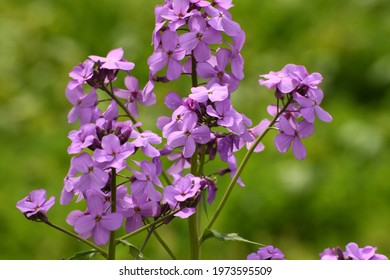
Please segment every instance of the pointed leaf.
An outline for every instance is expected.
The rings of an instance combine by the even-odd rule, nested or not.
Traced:
[[[70,260],[89,260],[93,259],[96,255],[101,254],[95,249],[91,249],[91,250],[79,252],[77,253],[73,256],[68,259]]]
[[[202,242],[210,238],[215,238],[221,241],[236,241],[248,243],[257,245],[261,246],[265,246],[263,244],[248,240],[241,237],[236,233],[221,233],[215,230],[211,230],[209,229],[205,231],[203,237]]]

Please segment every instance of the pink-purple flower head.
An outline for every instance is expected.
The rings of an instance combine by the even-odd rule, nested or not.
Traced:
[[[128,195],[124,198],[124,202],[125,208],[123,213],[126,218],[125,228],[128,233],[132,232],[142,227],[143,219],[151,217],[155,217],[159,215],[161,211],[160,205],[158,201],[149,200],[147,195],[143,193],[137,194]]]
[[[90,59],[95,62],[99,62],[103,64],[99,67],[103,69],[114,70],[121,70],[128,71],[133,69],[135,65],[134,63],[126,61],[123,57],[124,52],[122,48],[119,48],[112,50],[108,53],[106,57],[97,56],[95,55],[89,56]]]
[[[135,77],[131,76],[125,76],[124,83],[127,89],[113,89],[116,96],[126,99],[125,105],[129,111],[134,117],[138,116],[138,103],[145,106],[149,106],[155,104],[156,100],[155,94],[149,94],[147,97],[143,95],[143,91],[139,89],[138,81]]]
[[[141,170],[141,172],[133,169],[134,179],[131,185],[131,190],[133,194],[140,195],[144,194],[147,195],[148,199],[155,201],[159,201],[163,195],[156,190],[154,186],[163,187],[158,177],[161,172],[160,168],[156,163],[143,160],[138,164]]]
[[[90,79],[93,77],[93,72],[94,62],[91,60],[87,59],[82,63],[74,67],[70,73],[69,72],[69,77],[73,79],[68,83],[68,88],[72,90],[77,87],[84,84]]]
[[[276,136],[274,141],[275,145],[279,152],[284,153],[292,146],[292,150],[295,157],[300,160],[304,159],[306,156],[306,149],[301,140],[302,138],[306,138],[310,136],[313,132],[314,128],[313,124],[308,122],[305,120],[298,122],[293,119],[288,120],[284,117],[282,115],[279,119],[279,125],[280,133]]]
[[[163,32],[162,37],[161,47],[157,50],[148,58],[148,62],[149,68],[153,76],[155,74],[166,66],[167,66],[166,76],[168,80],[174,80],[180,77],[182,70],[182,66],[180,61],[185,57],[186,51],[179,44],[179,39],[178,35],[176,31],[167,30]]]
[[[189,11],[190,4],[189,0],[172,0],[172,4],[170,9],[164,9],[160,15],[161,17],[162,18],[170,21],[168,25],[169,25],[170,29],[174,31],[181,26],[186,24],[186,19],[192,15],[194,13],[191,11]]]
[[[197,16],[192,16],[189,20],[188,25],[190,32],[185,33],[180,36],[179,39],[180,44],[187,52],[191,53],[193,50],[196,61],[201,62],[207,61],[211,56],[211,51],[209,45],[221,43],[222,41],[222,34],[218,31],[212,28],[207,26],[206,20],[200,15],[195,15]]]
[[[127,165],[125,160],[134,153],[134,147],[131,143],[127,142],[121,145],[119,138],[114,134],[110,134],[103,137],[101,145],[103,149],[96,149],[94,152],[94,157],[97,162],[101,163],[105,163],[107,167],[115,168],[118,172],[126,167]]]
[[[212,102],[221,101],[227,99],[229,95],[227,86],[222,86],[219,84],[215,84],[208,88],[207,88],[203,86],[193,87],[191,90],[192,93],[188,96],[192,99],[197,101],[198,102],[204,103],[209,100]]]
[[[42,189],[37,189],[39,190],[34,190],[30,192],[28,196],[17,202],[16,207],[29,219],[35,221],[41,221],[46,222],[48,219],[45,213],[54,205],[55,201],[55,197],[53,196],[46,200],[46,190]]]
[[[226,10],[221,7],[220,5],[218,10],[217,8],[210,6],[204,8],[206,12],[210,17],[209,21],[208,19],[208,24],[216,30],[220,31],[224,31],[227,35],[232,36],[237,36],[241,32],[241,28],[239,24],[238,23],[233,21],[232,18],[231,14]]]
[[[103,245],[107,243],[109,239],[110,232],[118,229],[122,224],[123,218],[122,214],[118,213],[111,213],[107,212],[104,206],[104,200],[100,196],[93,192],[87,192],[86,200],[88,210],[82,216],[80,212],[74,219],[69,219],[72,221],[75,231],[83,237],[86,238],[93,236],[94,242],[98,245]]]
[[[72,89],[66,87],[66,97],[74,107],[70,111],[68,115],[68,122],[73,123],[80,119],[80,125],[81,125],[95,121],[99,117],[100,113],[97,110],[96,104],[97,106],[98,97],[94,88],[88,94],[84,94],[84,90],[80,85]]]
[[[196,119],[188,117],[184,119],[182,124],[179,126],[179,130],[173,132],[168,135],[167,140],[167,144],[173,148],[178,147],[183,147],[183,153],[184,157],[188,158],[192,156],[195,152],[197,143],[201,144],[205,144],[211,140],[211,133],[209,128],[205,125],[197,125]]]
[[[226,68],[231,59],[231,51],[227,49],[223,48],[219,48],[216,53],[216,57],[212,56],[207,62],[201,62],[197,64],[197,72],[200,78],[208,79],[207,86],[209,87],[215,84],[219,84],[223,86],[227,86],[230,92],[234,92],[237,88],[239,84],[239,79],[232,74],[229,74],[226,70]]]
[[[387,260],[388,258],[384,255],[375,253],[377,248],[370,246],[365,246],[364,248],[360,248],[356,243],[351,242],[346,245],[346,250],[344,253],[339,247],[335,248],[327,248],[320,254],[321,260]]]
[[[182,209],[174,215],[183,219],[187,218],[195,213],[195,208],[191,206],[192,207],[187,207],[186,202],[194,199],[198,193],[201,187],[200,178],[194,176],[189,174],[184,177],[177,176],[175,181],[173,185],[167,186],[164,190],[164,197],[163,202],[168,203],[171,209]]]
[[[312,124],[315,120],[316,115],[321,121],[327,122],[331,122],[332,120],[332,116],[326,111],[321,107],[319,106],[322,101],[323,97],[323,93],[319,88],[317,91],[316,89],[315,94],[308,95],[311,97],[306,97],[301,95],[298,93],[294,93],[294,99],[300,106],[300,112],[304,118],[306,120]]]
[[[269,245],[259,249],[257,252],[249,254],[247,257],[247,260],[283,260],[285,259],[284,255],[280,249],[276,248],[271,245]]]
[[[75,175],[81,173],[80,179],[75,183],[74,190],[78,192],[90,190],[94,190],[98,191],[103,188],[106,184],[109,178],[108,173],[104,171],[100,164],[92,157],[87,153],[83,153],[79,155],[72,158],[71,163],[71,169],[70,173],[75,173],[70,175]]]

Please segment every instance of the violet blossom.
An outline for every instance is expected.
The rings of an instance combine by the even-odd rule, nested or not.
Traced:
[[[185,50],[180,47],[179,42],[178,35],[175,31],[167,30],[162,34],[162,44],[161,48],[157,50],[148,58],[148,62],[149,68],[152,74],[156,74],[160,70],[164,68],[167,65],[166,77],[170,80],[174,80],[180,77],[182,71],[182,67],[180,61],[184,58],[185,54]]]
[[[46,222],[47,220],[46,214],[49,209],[54,205],[55,201],[54,195],[47,200],[46,197],[46,189],[38,189],[30,192],[28,196],[17,202],[16,206],[28,219],[36,221],[41,221]]]
[[[170,133],[167,139],[167,144],[173,148],[178,147],[183,147],[183,153],[184,157],[188,158],[192,156],[196,149],[196,143],[204,144],[211,140],[210,129],[205,125],[197,126],[196,119],[188,117],[184,119],[182,125],[178,128],[181,130]]]
[[[112,70],[123,70],[128,71],[133,69],[135,65],[131,62],[126,61],[123,57],[124,52],[122,48],[118,48],[113,50],[112,50],[108,53],[106,57],[102,57],[94,55],[89,56],[90,59],[95,62],[99,62],[99,60],[102,64],[100,68]]]
[[[180,45],[188,52],[193,51],[195,59],[199,62],[203,62],[208,60],[211,56],[211,51],[209,45],[213,44],[222,43],[222,36],[220,32],[212,28],[207,26],[206,20],[202,17],[198,15],[191,17],[188,22],[189,32],[182,34],[179,38]]]
[[[125,207],[123,215],[126,219],[125,226],[126,232],[130,233],[142,227],[142,223],[145,218],[154,217],[160,215],[161,208],[159,202],[154,200],[153,201],[149,200],[147,195],[144,193],[139,194],[132,194],[131,196],[127,195],[124,199]]]
[[[259,249],[257,252],[249,254],[247,257],[247,260],[283,260],[285,259],[284,255],[280,249],[272,246],[273,245],[269,245],[264,247],[259,248]]]
[[[75,191],[84,191],[92,189],[99,190],[105,186],[109,177],[107,173],[99,166],[98,162],[92,157],[87,153],[83,153],[79,155],[72,158],[71,163],[71,169],[70,173],[73,174],[82,173],[79,180],[77,182],[74,187]]]
[[[279,152],[284,153],[292,146],[292,150],[295,157],[300,160],[304,159],[306,156],[306,149],[301,140],[303,138],[309,137],[314,131],[314,126],[310,123],[305,120],[298,122],[292,119],[288,120],[283,116],[279,118],[280,129],[280,133],[276,136],[274,141],[275,145]]]
[[[143,160],[139,165],[141,172],[133,169],[132,171],[134,175],[134,180],[131,185],[131,189],[132,193],[138,195],[143,194],[147,194],[148,198],[155,201],[159,201],[162,197],[161,193],[156,190],[154,186],[163,187],[158,177],[160,173],[158,167],[155,163]]]
[[[98,245],[102,245],[106,244],[109,240],[110,232],[119,229],[121,225],[123,220],[123,216],[119,213],[109,213],[105,211],[103,199],[96,194],[92,193],[88,193],[87,198],[87,206],[88,212],[84,215],[80,216],[74,220],[73,225],[76,232],[86,238],[93,236],[94,242]]]
[[[113,134],[108,135],[103,137],[101,143],[102,149],[95,149],[94,154],[95,160],[100,163],[105,163],[109,167],[116,168],[117,172],[118,172],[127,166],[125,161],[130,155],[134,153],[134,147],[131,143],[127,142],[122,145],[121,146],[120,141],[117,136]]]

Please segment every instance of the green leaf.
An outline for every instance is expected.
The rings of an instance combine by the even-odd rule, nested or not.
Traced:
[[[79,252],[77,253],[73,256],[68,259],[70,260],[89,260],[93,259],[96,255],[101,254],[95,249],[91,249],[91,250]]]
[[[131,254],[135,259],[140,260],[144,260],[146,259],[144,255],[142,253],[137,247],[126,240],[120,240],[118,241],[129,248],[129,254]]]
[[[206,229],[203,235],[202,242],[210,238],[214,238],[219,240],[222,241],[237,241],[246,243],[253,244],[260,246],[265,246],[263,244],[248,240],[241,237],[236,233],[221,233],[215,230],[208,229],[207,231]]]

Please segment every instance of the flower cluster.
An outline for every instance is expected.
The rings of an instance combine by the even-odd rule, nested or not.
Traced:
[[[324,252],[320,254],[321,260],[387,260],[388,258],[384,255],[376,253],[376,248],[371,246],[365,246],[364,248],[360,248],[356,243],[351,242],[346,245],[346,250],[343,252],[339,247],[335,248],[328,248],[324,250]]]
[[[306,150],[301,140],[310,136],[314,131],[314,122],[316,117],[322,121],[327,122],[332,122],[332,116],[319,106],[322,101],[324,96],[322,91],[318,86],[322,81],[322,75],[319,73],[313,73],[309,74],[304,66],[299,66],[292,64],[287,64],[281,71],[275,72],[272,71],[268,74],[260,76],[259,84],[271,89],[275,89],[275,96],[279,104],[269,106],[268,111],[272,116],[279,115],[278,121],[276,125],[279,130],[279,134],[275,138],[275,147],[282,153],[287,152],[291,145],[294,156],[300,160],[306,158]]]
[[[276,103],[267,107],[272,119],[264,119],[252,126],[252,121],[234,108],[231,98],[244,76],[244,62],[241,53],[245,40],[245,34],[238,23],[233,20],[229,10],[232,6],[232,0],[165,0],[163,5],[157,6],[155,10],[156,21],[152,37],[153,53],[148,57],[149,78],[144,87],[140,86],[137,79],[130,73],[136,65],[124,58],[124,51],[120,48],[112,49],[105,57],[93,55],[72,69],[65,94],[72,107],[67,117],[69,123],[79,123],[79,127],[67,134],[71,142],[67,150],[71,158],[69,171],[65,177],[60,199],[60,204],[67,204],[77,196],[77,202],[84,200],[83,209],[72,210],[68,215],[66,221],[78,235],[68,232],[72,236],[91,246],[107,258],[115,259],[115,246],[124,239],[115,239],[115,232],[123,226],[126,233],[124,240],[139,229],[150,231],[142,247],[156,228],[171,221],[175,216],[185,220],[203,208],[197,206],[201,200],[210,204],[216,199],[217,188],[215,176],[229,174],[232,178],[214,215],[202,235],[190,230],[191,258],[198,258],[200,244],[205,240],[205,233],[212,233],[221,239],[246,240],[234,235],[218,234],[210,229],[235,185],[245,186],[239,176],[252,153],[264,151],[265,146],[260,142],[272,127],[278,131],[274,142],[278,151],[284,153],[292,146],[293,155],[300,160],[306,157],[306,150],[301,140],[313,134],[315,118],[328,123],[333,120],[330,114],[320,107],[324,94],[318,85],[323,81],[320,73],[309,74],[304,66],[289,64],[279,71],[260,76],[259,84],[275,91]],[[155,87],[158,82],[166,83],[183,76],[191,77],[191,86],[183,93],[170,92],[165,95],[164,102],[171,114],[157,118],[158,133],[142,129],[142,123],[135,120],[139,115],[139,106],[150,106],[156,103]],[[28,219],[45,222],[58,230],[58,227],[48,222],[46,213],[54,203],[54,196],[46,201],[46,193],[43,189],[34,191],[17,203],[17,207]],[[321,259],[383,259],[387,257],[375,253],[375,248],[368,246],[361,249],[354,243],[349,243],[344,253],[339,249],[328,249],[321,255]],[[269,245],[247,256],[248,260],[284,259],[284,255],[279,249]],[[226,166],[217,170],[206,170],[206,164],[218,156]],[[246,148],[247,153],[242,163],[238,167],[235,152]],[[190,228],[199,228],[199,218],[190,219]],[[108,252],[98,247],[110,242]],[[166,170],[164,162],[171,162]],[[94,244],[86,239],[93,238]]]

